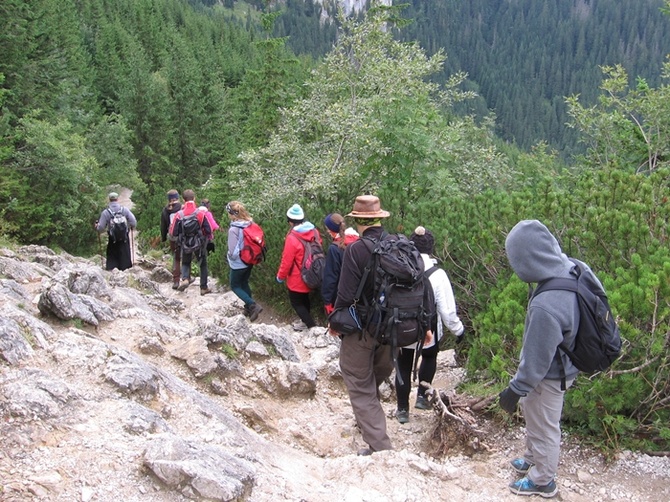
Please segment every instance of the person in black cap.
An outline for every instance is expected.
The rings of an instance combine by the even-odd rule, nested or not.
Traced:
[[[421,360],[418,371],[418,381],[432,383],[437,367],[437,357],[439,350],[439,342],[443,336],[443,324],[455,336],[458,344],[464,339],[464,327],[457,314],[456,305],[451,283],[445,270],[437,267],[436,260],[431,256],[434,254],[435,242],[433,234],[422,226],[418,226],[410,237],[422,257],[425,271],[433,290],[436,306],[436,311],[438,315],[434,317],[432,332],[437,334],[437,340],[432,340],[424,345],[421,352]],[[402,348],[398,357],[398,364],[403,383],[401,385],[396,374],[396,385],[397,407],[396,417],[401,424],[409,421],[409,397],[411,389],[411,373],[415,355],[416,343],[414,345]],[[425,410],[430,409],[430,405],[425,396],[426,387],[418,386],[415,408]]]
[[[98,221],[96,223],[96,229],[99,234],[108,230],[108,242],[106,250],[106,270],[112,270],[116,268],[120,270],[125,270],[133,266],[131,254],[129,232],[136,227],[137,223],[136,218],[130,210],[120,205],[118,201],[119,195],[115,192],[110,192],[108,196],[109,204],[107,208],[103,210]],[[115,232],[115,227],[122,230],[119,232]]]
[[[182,206],[179,200],[180,198],[178,191],[174,189],[167,191],[167,204],[163,209],[161,215],[160,229],[162,242],[165,242],[170,237],[169,245],[173,260],[172,270],[173,284],[172,289],[178,290],[181,274],[181,250],[176,241],[169,236],[169,229],[175,214],[180,210]]]

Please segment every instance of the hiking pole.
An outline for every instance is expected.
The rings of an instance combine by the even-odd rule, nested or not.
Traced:
[[[99,251],[101,262],[101,266],[104,270],[105,267],[104,267],[102,251],[102,246],[101,241],[100,232],[97,231],[97,223],[96,221],[95,228],[96,226],[95,230],[98,238],[99,246]]]
[[[133,239],[134,230],[131,228],[129,232],[130,236],[131,256],[131,266],[134,266],[134,237]]]

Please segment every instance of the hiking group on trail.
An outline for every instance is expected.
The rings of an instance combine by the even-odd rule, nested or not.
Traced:
[[[358,450],[358,456],[393,449],[378,388],[395,370],[396,418],[401,425],[410,421],[410,397],[413,380],[431,384],[436,372],[438,352],[446,348],[446,330],[455,337],[457,348],[464,342],[466,330],[459,316],[451,283],[446,271],[437,265],[434,233],[419,225],[409,237],[387,232],[382,223],[391,214],[382,208],[379,198],[373,195],[357,196],[349,217],[357,228],[348,227],[341,213],[331,212],[322,220],[330,242],[325,252],[321,235],[299,204],[294,204],[285,212],[288,225],[275,282],[286,285],[289,302],[299,319],[292,324],[293,330],[313,334],[317,323],[312,314],[311,295],[319,292],[328,321],[328,333],[340,339],[339,365],[357,424],[366,445]],[[508,486],[513,494],[553,497],[559,492],[556,483],[561,438],[560,421],[565,393],[581,370],[590,373],[606,369],[619,354],[622,342],[601,283],[586,264],[564,255],[556,238],[543,223],[536,220],[522,220],[510,230],[504,246],[512,269],[522,281],[538,285],[528,304],[519,365],[507,388],[499,394],[499,405],[506,413],[515,414],[519,403],[526,423],[526,450],[509,462],[517,479]],[[184,190],[182,206],[178,190],[167,191],[167,205],[163,208],[160,221],[161,241],[169,240],[172,261],[172,288],[183,293],[193,281],[190,267],[195,257],[200,273],[200,295],[209,295],[207,254],[215,252],[214,234],[219,228],[206,198],[197,206],[194,190]],[[230,270],[229,287],[244,304],[243,313],[254,323],[263,309],[253,297],[249,283],[254,266],[264,261],[267,251],[264,232],[240,201],[232,200],[224,207],[229,219],[226,259]],[[137,223],[132,211],[119,205],[117,192],[109,193],[109,204],[96,223],[97,232],[108,231],[107,270],[124,270],[132,266],[129,236]],[[416,390],[415,410],[430,410],[432,406],[422,385]]]

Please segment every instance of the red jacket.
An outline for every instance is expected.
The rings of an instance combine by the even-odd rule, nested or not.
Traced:
[[[311,241],[315,238],[321,245],[322,241],[318,229],[314,228],[301,233],[293,229],[286,236],[280,265],[277,274],[278,279],[286,282],[288,289],[295,292],[306,293],[312,291],[303,281],[300,272],[305,251],[305,249],[301,241]]]
[[[204,233],[208,240],[212,240],[213,238],[212,230],[207,219],[204,211],[199,211],[197,215],[198,222],[202,228]],[[198,207],[194,201],[186,201],[181,209],[185,217],[198,210]],[[169,233],[170,235],[176,237],[175,230],[177,220],[180,219],[180,214],[178,211],[170,224]]]

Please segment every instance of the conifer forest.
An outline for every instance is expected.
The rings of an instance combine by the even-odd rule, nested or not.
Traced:
[[[391,215],[386,228],[409,235],[418,224],[432,230],[436,237],[436,255],[451,278],[459,310],[470,334],[464,355],[469,393],[505,388],[518,363],[528,289],[512,272],[503,250],[506,233],[521,219],[541,219],[557,237],[565,253],[588,263],[605,286],[624,341],[623,354],[606,373],[581,377],[567,394],[563,417],[567,429],[607,449],[670,450],[670,203],[670,0],[546,0],[452,0],[384,5],[371,1],[366,10],[345,17],[332,2],[289,0],[282,2],[216,0],[4,0],[0,5],[0,238],[4,246],[38,244],[87,257],[99,252],[94,224],[111,189],[131,188],[143,253],[165,253],[158,226],[167,190],[193,188],[199,198],[209,197],[216,219],[226,227],[225,203],[240,199],[265,230],[269,249],[267,260],[255,269],[252,284],[257,297],[280,312],[290,308],[274,281],[286,228],[285,210],[297,202],[320,229],[326,213],[348,213],[356,195],[374,192]],[[227,283],[226,232],[219,232],[209,274]]]

